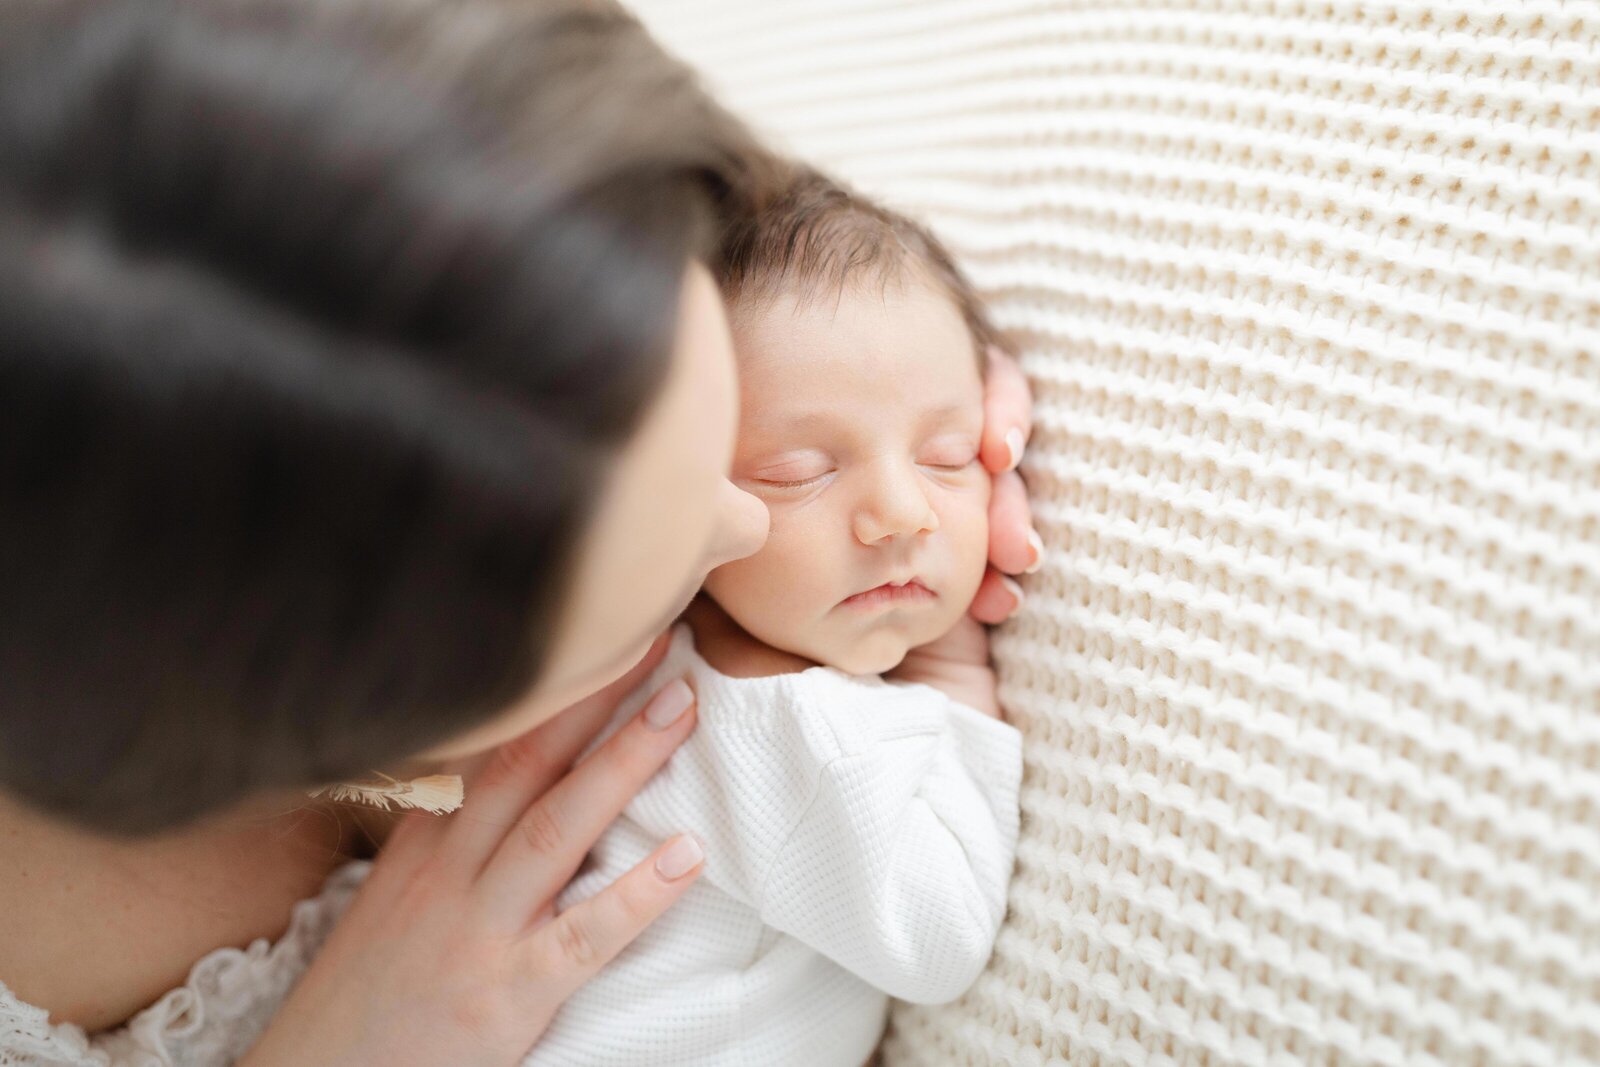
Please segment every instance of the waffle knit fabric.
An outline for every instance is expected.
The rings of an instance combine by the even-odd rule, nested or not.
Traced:
[[[724,100],[786,146],[934,224],[1019,343],[1038,406],[1024,471],[1048,553],[1022,614],[995,637],[1005,705],[1025,736],[1022,836],[1007,920],[987,970],[962,1000],[943,1008],[897,1007],[883,1051],[889,1065],[1168,1064],[1564,1064],[1600,1062],[1600,3],[1551,0],[807,0],[636,0],[664,43],[698,65]]]
[[[699,724],[594,845],[582,870],[558,896],[558,911],[590,898],[643,862],[673,833],[692,832],[705,845],[705,872],[666,913],[567,1000],[521,1067],[858,1067],[878,1043],[891,994],[921,1003],[947,1003],[969,986],[989,956],[1005,907],[1019,824],[1020,736],[1016,729],[925,685],[898,684],[822,666],[775,676],[729,677],[699,655],[689,626],[680,624],[656,670],[619,704],[588,752],[635,719],[647,698],[675,678],[686,678],[695,691]]]

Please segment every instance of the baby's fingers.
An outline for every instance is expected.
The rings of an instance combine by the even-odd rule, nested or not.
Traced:
[[[678,900],[701,872],[704,856],[697,839],[682,833],[667,842],[600,893],[565,910],[527,937],[525,965],[518,969],[533,996],[558,1006]]]

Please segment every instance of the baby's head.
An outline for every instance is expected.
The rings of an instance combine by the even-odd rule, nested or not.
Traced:
[[[739,361],[741,415],[733,479],[769,505],[772,531],[762,551],[712,571],[704,589],[745,630],[766,644],[855,674],[880,673],[898,664],[909,649],[946,633],[968,608],[986,569],[990,478],[978,458],[982,427],[984,351],[996,338],[980,303],[939,242],[926,229],[851,192],[812,170],[799,170],[781,197],[731,235],[721,273]]]

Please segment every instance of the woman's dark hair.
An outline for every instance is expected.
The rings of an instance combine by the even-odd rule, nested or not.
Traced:
[[[411,754],[496,714],[537,680],[582,534],[611,464],[664,381],[686,262],[713,254],[720,218],[749,209],[766,156],[633,19],[611,3],[381,0],[7,0],[0,8],[0,792],[91,827],[133,833],[168,827],[266,788],[339,779]]]

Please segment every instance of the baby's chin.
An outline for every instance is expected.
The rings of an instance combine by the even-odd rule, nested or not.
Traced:
[[[930,618],[920,625],[908,627],[889,625],[869,628],[864,632],[829,633],[813,635],[803,654],[814,661],[854,675],[882,674],[899,665],[911,649],[933,640],[949,630],[956,620],[944,620],[941,615],[937,620]]]
[[[843,620],[827,614],[804,622],[804,610],[779,620],[753,612],[741,612],[742,603],[718,600],[719,605],[748,633],[770,646],[853,675],[880,675],[900,665],[910,650],[946,634],[959,620],[965,609],[942,601],[904,616],[893,612],[872,620]]]
[[[825,664],[852,675],[869,675],[882,674],[898,666],[912,646],[905,638],[897,634],[885,633],[873,636],[867,640],[847,643],[827,654],[811,657]]]

